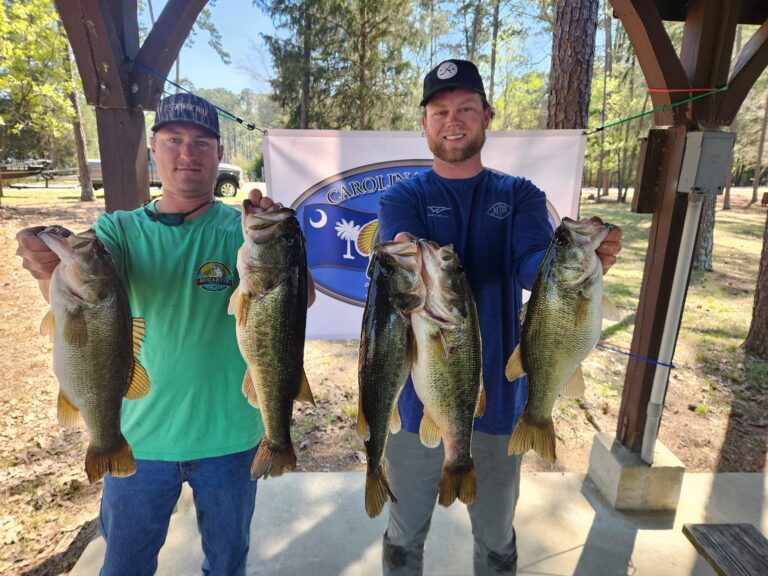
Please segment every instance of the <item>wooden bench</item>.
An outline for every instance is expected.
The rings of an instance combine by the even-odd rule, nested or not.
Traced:
[[[684,524],[683,532],[697,550],[720,576],[768,576],[768,541],[753,524]]]

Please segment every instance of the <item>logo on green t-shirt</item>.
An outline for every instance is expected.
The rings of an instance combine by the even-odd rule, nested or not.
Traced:
[[[219,291],[224,290],[233,284],[233,277],[231,272],[224,264],[217,262],[205,262],[198,270],[194,277],[196,286],[202,287],[204,289],[210,291]]]

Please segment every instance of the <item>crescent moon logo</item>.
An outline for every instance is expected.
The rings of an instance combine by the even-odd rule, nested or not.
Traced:
[[[327,215],[324,211],[320,209],[314,210],[320,214],[320,219],[316,222],[309,218],[309,222],[313,228],[321,228],[326,225],[328,220]]]

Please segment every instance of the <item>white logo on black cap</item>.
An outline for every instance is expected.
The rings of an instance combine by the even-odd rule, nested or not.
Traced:
[[[447,61],[442,63],[437,70],[436,74],[439,79],[444,80],[450,79],[456,75],[458,71],[458,67],[454,62]]]

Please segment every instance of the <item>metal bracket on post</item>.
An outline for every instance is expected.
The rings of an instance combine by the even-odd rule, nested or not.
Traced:
[[[691,132],[687,134],[685,151],[678,184],[678,192],[690,194],[671,292],[668,310],[661,341],[657,366],[655,371],[641,451],[641,459],[649,465],[653,464],[653,458],[668,380],[684,303],[693,252],[704,196],[721,194],[725,187],[736,134],[731,132],[708,131],[704,132]]]

